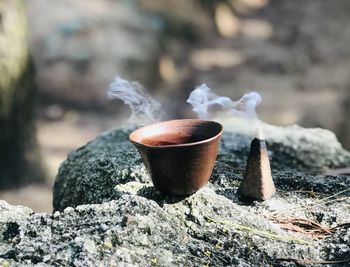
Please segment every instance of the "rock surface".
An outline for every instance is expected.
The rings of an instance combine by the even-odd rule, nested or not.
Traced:
[[[54,214],[35,214],[27,208],[11,206],[4,202],[0,202],[0,266],[23,264],[28,265],[121,266],[286,266],[307,265],[307,261],[297,263],[289,258],[317,261],[344,261],[337,266],[346,266],[350,251],[350,229],[345,226],[337,228],[323,239],[317,239],[307,233],[287,231],[278,223],[291,217],[308,219],[320,223],[324,228],[349,223],[350,205],[350,176],[326,176],[320,175],[324,167],[337,167],[350,165],[350,154],[343,150],[332,135],[322,130],[307,130],[293,128],[282,130],[283,134],[269,137],[271,162],[278,194],[265,202],[243,203],[237,196],[237,189],[241,181],[251,137],[237,133],[227,132],[223,137],[220,154],[210,183],[195,194],[185,199],[161,196],[152,186],[149,178],[136,151],[127,140],[128,129],[113,130],[100,136],[85,146],[71,153],[59,170],[54,190]],[[316,136],[329,136],[323,144]]]
[[[130,182],[137,182],[150,185],[150,180],[139,155],[134,147],[128,140],[128,135],[132,129],[125,128],[121,130],[113,130],[105,133],[86,145],[69,154],[68,158],[60,167],[54,188],[54,210],[62,210],[69,206],[75,206],[83,204],[101,203],[118,197],[117,185],[126,184]],[[328,131],[320,129],[306,129],[296,126],[282,128],[265,125],[264,131],[268,141],[268,147],[271,158],[271,165],[276,174],[282,176],[287,171],[293,173],[301,172],[311,174],[320,173],[327,168],[350,166],[350,153],[342,149],[334,134]],[[223,172],[227,177],[239,181],[244,170],[249,152],[251,137],[243,132],[239,133],[231,132],[229,127],[225,127],[226,131],[221,141],[220,153],[215,169],[213,183],[218,172]],[[313,184],[296,184],[295,187],[313,187]]]

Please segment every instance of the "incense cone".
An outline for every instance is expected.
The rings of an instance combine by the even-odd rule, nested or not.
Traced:
[[[240,194],[245,197],[256,200],[264,200],[268,199],[273,196],[276,191],[272,178],[270,164],[267,151],[266,144],[265,140],[254,138],[251,143],[250,152],[244,177],[239,189]]]

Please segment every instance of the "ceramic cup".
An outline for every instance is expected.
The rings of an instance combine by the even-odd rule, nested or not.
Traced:
[[[216,122],[197,119],[183,119],[181,120],[174,120],[157,123],[135,130],[129,136],[130,141],[135,145],[142,158],[143,162],[150,174],[154,186],[162,193],[168,195],[186,196],[194,193],[206,184],[211,176],[218,152],[220,138],[223,132],[223,126]]]

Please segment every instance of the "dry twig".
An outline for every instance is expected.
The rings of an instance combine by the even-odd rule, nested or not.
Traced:
[[[275,216],[271,219],[276,223],[282,228],[289,230],[307,235],[315,239],[322,239],[324,238],[328,235],[333,233],[334,232],[334,228],[330,228],[322,225],[312,220],[305,218],[290,217],[286,218],[279,218]]]

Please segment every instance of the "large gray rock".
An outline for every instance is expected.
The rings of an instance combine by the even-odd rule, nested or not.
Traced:
[[[302,164],[290,165],[279,164],[284,159],[272,160],[276,185],[278,192],[273,198],[263,202],[246,203],[239,200],[236,194],[244,169],[250,138],[241,134],[228,133],[224,136],[216,168],[210,183],[195,194],[185,199],[162,196],[154,189],[137,153],[127,140],[128,129],[112,130],[102,135],[77,151],[71,153],[60,169],[54,192],[56,213],[52,214],[34,214],[28,208],[11,206],[4,202],[0,202],[0,266],[22,264],[26,265],[121,266],[296,266],[296,262],[280,260],[284,258],[319,260],[346,260],[350,252],[350,228],[340,227],[332,234],[321,240],[314,239],[307,235],[284,230],[274,220],[293,216],[317,221],[327,227],[348,223],[350,211],[350,176],[327,176],[311,174],[323,170],[324,164],[309,164],[307,160]],[[295,157],[309,159],[311,154],[326,157],[330,167],[349,164],[349,154],[340,147],[334,138],[325,144],[326,150],[334,149],[337,153],[324,153],[324,146],[317,150],[317,143],[309,143],[312,138],[306,138],[308,144],[298,153],[288,155],[291,163]],[[274,142],[271,137],[270,143],[273,150],[272,159],[286,155],[288,150],[293,151],[287,142]],[[312,135],[325,133],[318,129]],[[297,143],[302,146],[302,137]],[[310,171],[305,171],[308,166]]]
[[[120,197],[116,185],[126,184],[130,182],[138,182],[150,186],[150,179],[136,150],[128,140],[128,135],[132,129],[124,128],[110,131],[101,135],[91,142],[77,150],[69,154],[68,159],[64,161],[59,170],[54,187],[54,210],[62,210],[69,206],[76,206],[82,204],[100,203]],[[283,177],[286,170],[294,175],[298,172],[309,173],[320,173],[327,168],[350,166],[350,153],[342,149],[334,134],[328,131],[320,129],[306,129],[296,126],[284,128],[265,125],[264,130],[268,141],[272,167],[278,177]],[[229,181],[239,182],[242,177],[249,151],[251,137],[244,132],[238,133],[231,132],[228,125],[221,142],[220,152],[211,182],[216,185],[219,172],[224,174]],[[295,183],[295,188],[310,188],[319,186],[313,184],[311,179],[309,184]],[[289,179],[290,183],[294,183],[294,179]],[[222,190],[222,185],[218,185],[218,189]],[[278,184],[279,179],[275,179]]]

